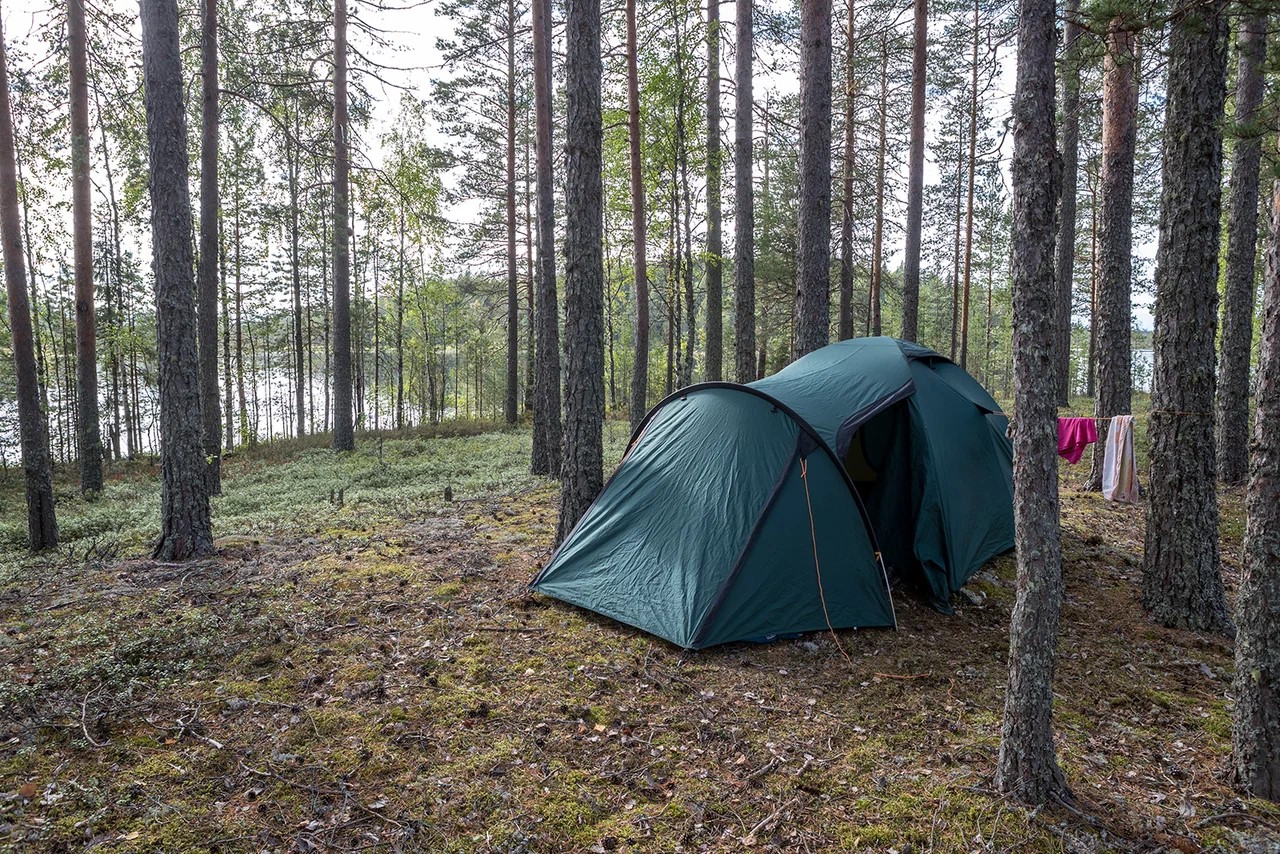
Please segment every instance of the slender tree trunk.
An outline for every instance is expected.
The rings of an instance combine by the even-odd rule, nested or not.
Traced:
[[[1243,566],[1236,613],[1238,627],[1234,689],[1234,762],[1237,782],[1246,793],[1280,802],[1280,181],[1273,182],[1270,237],[1266,258],[1261,356],[1258,375],[1257,416],[1247,500],[1247,520]]]
[[[0,239],[2,243],[12,347],[15,369],[22,465],[25,479],[29,547],[33,552],[55,547],[59,541],[55,515],[48,433],[41,405],[30,307],[27,294],[27,275],[24,262],[13,125],[4,36],[0,30]]]
[[[221,442],[222,424],[218,377],[218,282],[220,193],[218,177],[219,147],[218,17],[216,0],[202,0],[203,11],[201,45],[202,83],[202,122],[200,192],[200,247],[198,277],[198,343],[200,367],[200,395],[203,418],[203,441],[210,495],[221,493]]]
[[[951,286],[951,293],[950,357],[954,362],[958,355],[959,310],[960,300],[960,283],[962,208],[961,197],[964,166],[964,134],[960,133],[959,140],[961,148],[957,153],[955,199],[955,220]]]
[[[533,253],[535,222],[533,214],[533,194],[532,190],[533,172],[531,160],[531,145],[528,122],[528,117],[526,113],[524,156],[524,177],[525,191],[524,195],[526,278],[526,383],[524,396],[526,413],[531,411],[534,405],[535,395],[535,379],[536,351],[535,328],[536,319],[535,302],[535,279]],[[425,280],[425,267],[420,263]],[[426,340],[424,324],[424,342]],[[428,366],[431,359],[427,358]]]
[[[1091,186],[1090,277],[1090,325],[1088,345],[1086,380],[1086,396],[1091,398],[1095,395],[1096,385],[1096,346],[1098,322],[1098,218],[1099,200],[1096,186]]]
[[[257,444],[257,429],[256,406],[254,419],[251,426],[245,386],[245,367],[243,333],[243,310],[241,204],[242,196],[240,184],[241,166],[241,149],[237,144],[236,151],[236,171],[234,204],[233,208],[234,226],[233,240],[234,246],[234,279],[235,323],[236,378],[240,417],[241,441],[252,447]]]
[[[914,24],[912,78],[912,103],[911,107],[905,252],[903,271],[903,321],[901,338],[912,341],[917,340],[920,287],[921,238],[923,206],[924,124],[926,107],[925,92],[928,44],[927,31],[927,0],[914,0]]]
[[[354,449],[351,370],[350,271],[348,215],[349,189],[348,111],[347,94],[347,0],[334,0],[334,205],[333,218],[334,254],[333,287],[334,341],[333,398],[334,412],[333,449],[339,451]]]
[[[887,37],[883,37],[881,48],[881,63],[875,209],[869,282],[867,325],[867,335],[877,336],[881,335],[881,313],[883,270],[884,265],[883,250],[885,183],[885,167],[887,143],[888,77],[889,54]]]
[[[507,0],[507,72],[506,161],[507,179],[506,202],[507,228],[507,321],[506,384],[504,407],[504,416],[507,424],[514,425],[518,418],[519,390],[519,329],[518,260],[516,242],[516,103],[515,32],[517,26],[515,0]]]
[[[706,351],[705,373],[707,381],[719,381],[723,379],[723,326],[722,215],[721,194],[722,174],[720,89],[720,31],[719,0],[707,0],[707,29],[708,51],[707,80],[707,149],[706,153],[707,211],[706,286],[707,290]]]
[[[754,268],[753,99],[753,0],[736,0],[735,125],[734,151],[735,187],[734,231],[735,341],[735,380],[741,384],[757,379],[756,364],[755,276]]]
[[[1235,103],[1236,141],[1230,175],[1230,192],[1221,357],[1217,393],[1217,476],[1228,485],[1244,482],[1248,466],[1249,378],[1253,328],[1260,152],[1263,129],[1257,125],[1257,114],[1264,94],[1267,24],[1265,15],[1254,14],[1241,20],[1239,39],[1239,65]]]
[[[1056,340],[1053,335],[1057,296],[1053,282],[1054,210],[1061,165],[1055,153],[1054,122],[1055,3],[1051,0],[1021,0],[1018,25],[1017,81],[1013,107],[1013,217],[1012,246],[1014,397],[1017,416],[1014,431],[1014,498],[1017,556],[1017,594],[1011,621],[1009,671],[997,773],[998,789],[1033,805],[1068,796],[1065,782],[1055,756],[1052,722],[1054,659],[1063,590],[1059,520],[1056,403]]]
[[[532,473],[556,476],[560,475],[562,445],[559,316],[555,259],[554,190],[552,131],[551,43],[552,39],[551,0],[532,0],[534,52],[534,91],[536,122],[536,136],[538,269],[535,317],[538,323],[532,451]]]
[[[292,283],[292,335],[294,354],[296,426],[297,435],[301,437],[306,433],[305,416],[306,367],[304,360],[303,316],[301,270],[299,214],[299,159],[301,154],[289,138],[285,142],[289,187],[289,198],[290,260]],[[295,111],[293,138],[297,137],[300,122]]]
[[[87,497],[97,497],[103,486],[102,451],[99,424],[96,341],[96,321],[94,299],[92,227],[86,33],[84,0],[68,0],[68,36],[70,59],[71,149],[76,338],[76,356],[78,448],[81,493]]]
[[[220,303],[222,324],[223,390],[223,404],[225,439],[224,449],[229,453],[234,447],[234,416],[233,385],[231,346],[231,328],[227,281],[227,262],[225,248],[224,223],[220,217],[218,233],[219,275]]]
[[[799,184],[797,243],[796,358],[803,356],[829,343],[831,162],[831,0],[800,0],[800,105]]]
[[[1172,24],[1165,128],[1178,130],[1164,135],[1160,238],[1157,250],[1153,388],[1149,426],[1150,468],[1143,573],[1143,605],[1161,625],[1224,633],[1232,631],[1219,564],[1219,510],[1216,490],[1214,440],[1215,346],[1221,195],[1221,120],[1225,97],[1228,20],[1226,0],[1188,7]]]
[[[152,555],[159,560],[178,561],[213,552],[210,518],[209,483],[203,449],[204,432],[199,379],[201,365],[197,349],[195,290],[193,279],[191,206],[189,194],[187,140],[179,46],[179,18],[176,0],[142,0],[143,65],[149,150],[153,264],[157,302],[157,344],[162,476],[161,533]]]
[[[1081,29],[1078,21],[1080,0],[1066,0],[1064,7],[1064,42],[1063,57],[1059,66],[1061,75],[1062,119],[1061,154],[1063,165],[1063,180],[1058,212],[1058,228],[1055,263],[1058,292],[1057,315],[1059,343],[1058,357],[1059,371],[1058,404],[1067,406],[1071,390],[1070,364],[1073,305],[1073,284],[1076,238],[1078,152],[1080,119],[1080,59],[1078,45]]]
[[[978,56],[980,29],[979,2],[975,0],[974,7],[972,56],[971,61],[971,82],[968,135],[967,186],[967,199],[965,221],[964,270],[960,342],[960,366],[967,369],[971,293],[976,162],[976,147],[978,96]]]
[[[632,214],[633,265],[637,307],[630,412],[630,427],[635,430],[648,412],[650,316],[646,226],[642,150],[640,134],[640,103],[638,73],[638,42],[636,20],[636,0],[626,0],[628,118],[630,181]]]
[[[396,293],[396,385],[395,430],[404,430],[405,422],[404,317],[405,221],[404,205],[402,201],[399,213],[399,250],[397,258]]]
[[[1097,373],[1095,407],[1099,438],[1092,451],[1092,465],[1087,488],[1101,490],[1105,439],[1110,417],[1131,412],[1131,335],[1132,226],[1137,94],[1135,36],[1126,20],[1116,16],[1108,27],[1103,75],[1102,172],[1099,220],[1098,299],[1095,353]]]
[[[839,340],[846,340],[854,337],[852,310],[852,300],[854,269],[853,248],[853,196],[856,141],[856,73],[854,56],[855,44],[855,0],[847,0],[844,109],[844,136],[842,190],[842,220],[840,244],[841,259],[838,334]]]

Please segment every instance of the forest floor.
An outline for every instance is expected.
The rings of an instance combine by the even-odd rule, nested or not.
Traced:
[[[23,557],[20,483],[11,471],[0,486],[0,846],[25,851],[733,851],[1274,851],[1280,849],[1280,808],[1238,798],[1229,785],[1231,646],[1223,640],[1157,628],[1138,605],[1144,511],[1078,491],[1086,465],[1063,470],[1066,592],[1055,689],[1058,748],[1076,804],[1031,811],[999,796],[991,786],[999,742],[1014,564],[1008,555],[984,568],[949,618],[903,595],[898,600],[899,630],[842,631],[843,658],[829,635],[687,653],[635,630],[525,591],[547,554],[556,518],[555,484],[527,474],[528,431],[487,432],[465,425],[442,434],[363,439],[357,451],[336,461],[319,439],[238,453],[225,462],[225,494],[216,502],[218,553],[211,559],[173,566],[144,557],[156,526],[157,470],[143,462],[113,468],[103,499],[84,504],[68,479],[59,482],[60,521],[67,544],[56,556]],[[1223,570],[1234,591],[1243,527],[1242,496],[1223,495]],[[609,424],[606,455],[617,461],[625,441],[624,426]]]

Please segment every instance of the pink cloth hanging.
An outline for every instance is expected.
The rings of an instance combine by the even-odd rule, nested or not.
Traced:
[[[1058,454],[1072,464],[1077,463],[1082,457],[1086,446],[1097,441],[1097,433],[1095,419],[1088,417],[1059,417],[1058,422]]]

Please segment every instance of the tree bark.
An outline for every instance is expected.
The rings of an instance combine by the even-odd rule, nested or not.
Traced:
[[[25,484],[29,547],[33,552],[55,547],[58,541],[52,482],[48,433],[40,398],[31,310],[27,292],[27,274],[23,252],[13,125],[4,36],[0,29],[0,239],[2,243],[12,347],[15,369],[21,455]]]
[[[854,267],[853,250],[853,196],[856,141],[855,119],[856,71],[854,58],[856,17],[854,0],[848,0],[847,5],[845,68],[843,172],[842,177],[842,219],[840,243],[840,285],[838,319],[838,338],[843,341],[854,337],[852,306]]]
[[[76,339],[77,435],[81,494],[94,498],[103,487],[102,450],[99,422],[94,291],[87,68],[87,43],[84,0],[68,0],[68,36],[70,59],[71,150]]]
[[[1009,673],[997,774],[998,789],[1034,805],[1069,796],[1055,756],[1052,723],[1054,656],[1063,591],[1059,519],[1056,412],[1056,342],[1053,335],[1057,297],[1053,280],[1054,210],[1061,165],[1056,156],[1054,126],[1055,3],[1051,0],[1021,0],[1018,28],[1017,80],[1013,108],[1012,206],[1013,210],[1012,252],[1014,393],[1016,416],[1014,434],[1014,498],[1017,557],[1017,593],[1010,629]]]
[[[1117,15],[1108,25],[1103,75],[1102,164],[1099,210],[1097,331],[1095,345],[1096,376],[1094,413],[1098,420],[1098,442],[1093,446],[1091,470],[1087,488],[1096,491],[1101,489],[1105,439],[1111,416],[1131,413],[1132,382],[1131,369],[1132,330],[1131,307],[1133,194],[1137,96],[1136,37],[1129,22]]]
[[[923,211],[923,182],[925,119],[925,89],[928,41],[927,34],[927,0],[914,0],[914,23],[912,73],[912,98],[910,126],[905,252],[903,271],[903,320],[901,338],[915,342],[918,336],[922,215]]]
[[[708,69],[707,74],[707,148],[706,152],[707,212],[706,285],[707,291],[706,358],[705,374],[708,381],[719,381],[723,379],[723,325],[722,216],[721,193],[722,176],[720,86],[720,31],[719,0],[707,0]]]
[[[143,63],[150,169],[153,268],[157,303],[157,346],[162,487],[161,510],[161,534],[152,553],[157,560],[174,561],[210,554],[213,550],[210,519],[209,483],[203,449],[204,435],[200,389],[200,361],[197,349],[195,290],[193,278],[191,203],[189,194],[187,139],[179,43],[179,18],[176,0],[141,0]]]
[[[877,336],[881,335],[881,312],[883,271],[884,265],[883,244],[886,175],[885,168],[887,141],[888,79],[889,53],[887,37],[883,37],[881,48],[881,57],[875,206],[869,281],[868,308],[866,330],[868,335]]]
[[[531,469],[533,473],[556,476],[561,472],[562,453],[559,315],[555,259],[554,188],[552,137],[551,43],[552,39],[551,0],[532,0],[534,52],[534,93],[536,118],[537,266],[536,318],[538,322]]]
[[[638,42],[636,20],[636,0],[626,1],[628,121],[631,201],[632,212],[633,266],[637,307],[630,412],[630,425],[633,430],[637,428],[648,411],[648,385],[650,318],[647,260],[647,240],[640,128],[640,102],[638,76]]]
[[[333,404],[334,408],[333,447],[336,451],[355,450],[352,403],[350,321],[350,270],[348,213],[349,191],[349,163],[347,81],[347,0],[334,0],[334,195],[333,228],[334,249],[333,316],[334,329]]]
[[[202,0],[203,12],[201,36],[202,92],[202,126],[200,180],[200,249],[198,273],[198,344],[200,367],[200,395],[203,420],[203,441],[210,495],[221,493],[221,444],[222,424],[218,374],[218,285],[220,192],[218,179],[219,147],[218,17],[216,0]]]
[[[736,86],[734,157],[735,208],[734,212],[735,360],[735,380],[741,384],[757,379],[756,368],[755,285],[754,262],[753,105],[752,75],[753,43],[753,0],[736,0],[736,47],[735,70]]]
[[[1077,204],[1080,91],[1080,61],[1078,42],[1082,29],[1078,22],[1079,0],[1066,0],[1064,8],[1064,42],[1063,57],[1059,67],[1061,77],[1062,117],[1061,154],[1063,165],[1063,179],[1058,211],[1058,227],[1055,263],[1058,292],[1057,315],[1059,343],[1058,359],[1059,371],[1058,404],[1067,406],[1071,390],[1070,359],[1073,307],[1073,279],[1075,256]]]
[[[519,386],[519,336],[518,261],[516,243],[516,104],[515,34],[517,22],[515,0],[507,0],[507,66],[506,167],[507,177],[506,200],[507,230],[507,324],[506,391],[504,406],[504,416],[507,424],[514,425],[518,418]]]
[[[1228,485],[1244,482],[1248,467],[1249,389],[1255,291],[1255,266],[1258,225],[1259,173],[1262,128],[1258,127],[1257,114],[1264,95],[1267,27],[1266,16],[1254,14],[1241,19],[1239,38],[1239,64],[1235,102],[1236,140],[1230,176],[1225,294],[1217,398],[1217,476]]]
[[[602,488],[604,392],[603,371],[603,292],[602,229],[603,217],[600,8],[599,0],[569,0],[566,15],[566,241],[566,347],[565,432],[561,498],[557,542],[565,539]]]
[[[1214,359],[1221,201],[1221,120],[1225,97],[1228,19],[1226,0],[1215,0],[1203,5],[1189,5],[1174,18],[1170,38],[1159,243],[1157,250],[1153,388],[1149,426],[1150,466],[1143,573],[1143,604],[1158,624],[1221,633],[1232,632],[1219,565],[1219,511],[1216,491],[1213,410],[1215,387]]]
[[[1237,783],[1248,794],[1280,802],[1280,180],[1272,186],[1270,238],[1266,258],[1261,356],[1258,379],[1257,414],[1247,500],[1247,518],[1243,566],[1236,613],[1238,627],[1234,687],[1234,761]]]
[[[974,0],[973,37],[971,64],[971,83],[968,131],[967,196],[965,220],[965,235],[962,306],[961,311],[960,353],[960,367],[967,369],[971,298],[973,239],[976,165],[976,147],[978,96],[978,54],[980,29],[979,2]]]
[[[799,184],[797,241],[796,358],[801,357],[829,343],[831,163],[831,0],[800,0],[800,105]]]

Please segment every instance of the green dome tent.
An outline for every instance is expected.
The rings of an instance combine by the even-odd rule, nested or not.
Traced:
[[[950,361],[917,344],[881,337],[845,340],[809,354],[774,375],[748,385],[714,381],[685,388],[655,405],[633,436],[622,462],[603,490],[533,583],[532,589],[650,632],[684,648],[702,648],[731,641],[758,640],[828,628],[895,626],[890,579],[918,584],[937,608],[948,610],[951,597],[986,560],[1013,547],[1011,452],[1006,419],[993,399],[972,377]]]

